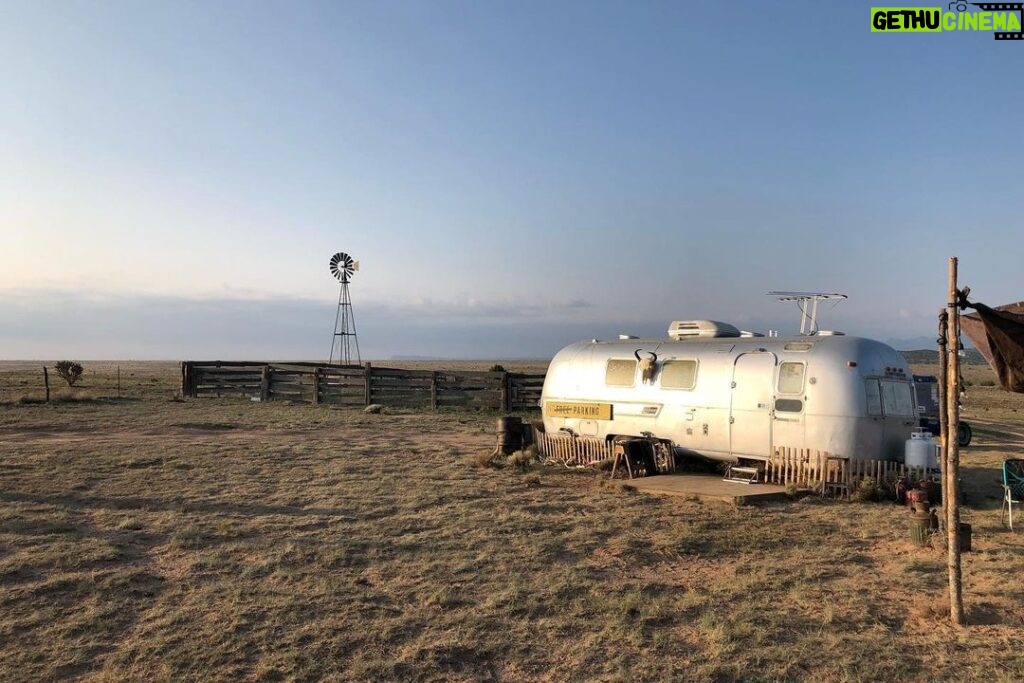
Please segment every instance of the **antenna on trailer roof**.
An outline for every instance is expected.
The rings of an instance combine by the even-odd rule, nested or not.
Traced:
[[[778,297],[779,302],[796,302],[801,314],[800,335],[813,335],[817,333],[817,312],[818,302],[824,300],[843,300],[848,298],[846,294],[834,293],[806,292],[772,291],[767,295]]]

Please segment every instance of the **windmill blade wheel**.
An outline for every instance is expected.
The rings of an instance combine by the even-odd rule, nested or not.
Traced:
[[[355,261],[347,254],[343,252],[338,252],[330,258],[330,270],[336,279],[343,282],[351,278],[354,272],[358,267]]]

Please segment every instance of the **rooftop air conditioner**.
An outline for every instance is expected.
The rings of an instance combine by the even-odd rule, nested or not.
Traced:
[[[697,338],[740,337],[740,331],[733,325],[721,322],[708,320],[686,320],[682,321],[674,321],[669,325],[668,336],[675,340]]]

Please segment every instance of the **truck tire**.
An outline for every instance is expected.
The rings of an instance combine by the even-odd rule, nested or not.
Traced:
[[[960,422],[958,425],[958,431],[957,438],[959,447],[967,447],[971,442],[973,434],[971,426],[966,422]]]

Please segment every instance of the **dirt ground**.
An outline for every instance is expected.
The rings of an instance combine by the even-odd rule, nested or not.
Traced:
[[[0,681],[53,680],[394,681],[715,681],[1020,680],[1024,674],[1024,596],[1017,585],[1024,565],[1024,529],[1010,533],[999,523],[1000,461],[1022,455],[1024,398],[982,384],[993,377],[985,368],[969,369],[964,415],[974,426],[975,442],[964,451],[965,518],[973,527],[973,551],[964,555],[965,599],[970,626],[955,630],[943,621],[947,599],[944,549],[911,546],[906,509],[887,503],[843,503],[807,496],[765,506],[747,507],[641,495],[589,473],[539,465],[526,473],[473,466],[494,445],[494,413],[410,411],[367,414],[358,409],[210,399],[178,400],[176,363],[87,363],[81,387],[53,391],[57,402],[42,405],[40,364],[0,363]]]

